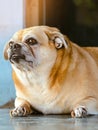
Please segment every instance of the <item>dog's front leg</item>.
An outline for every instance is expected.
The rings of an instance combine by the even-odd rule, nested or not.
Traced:
[[[34,112],[30,104],[30,103],[23,99],[17,97],[15,100],[15,108],[14,109],[10,111],[10,115],[13,117],[23,116],[27,116],[33,113]]]
[[[88,115],[91,115],[98,114],[98,104],[96,99],[92,97],[89,97],[85,98],[85,99],[81,101],[73,107],[73,111],[72,109],[71,114],[72,117],[77,117],[75,118],[79,117],[78,118],[84,117]]]

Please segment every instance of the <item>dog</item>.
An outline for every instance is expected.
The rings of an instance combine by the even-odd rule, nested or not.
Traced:
[[[12,66],[12,76],[14,81],[16,92],[15,107],[10,113],[12,117],[23,116],[27,116],[34,113],[39,112],[43,114],[71,114],[72,117],[83,117],[94,114],[98,114],[98,47],[81,47],[71,41],[67,36],[62,34],[59,29],[54,27],[44,26],[35,26],[33,27],[27,28],[20,30],[14,34],[12,38],[8,41],[4,49],[4,56],[6,60],[9,60]]]

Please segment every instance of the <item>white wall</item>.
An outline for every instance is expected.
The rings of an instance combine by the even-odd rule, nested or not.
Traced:
[[[0,0],[0,33],[1,37],[3,32],[4,35],[8,35],[8,34],[6,31],[5,33],[6,29],[9,33],[9,31],[13,32],[17,30],[18,29],[23,27],[23,0]]]
[[[0,14],[0,25],[4,24],[5,25],[17,25],[21,26],[22,24],[22,0],[0,0],[0,11],[1,9]]]
[[[15,92],[13,83],[11,77],[11,67],[9,62],[4,60],[3,55],[3,49],[5,44],[10,38],[13,34],[13,33],[22,28],[23,28],[23,0],[0,0],[0,105],[4,104],[6,102],[11,99],[15,97]]]

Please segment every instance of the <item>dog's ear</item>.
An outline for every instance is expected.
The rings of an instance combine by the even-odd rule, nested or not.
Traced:
[[[56,29],[52,28],[51,27],[51,31],[50,29],[45,31],[45,32],[48,37],[50,41],[54,42],[55,46],[57,49],[61,49],[63,47],[67,48],[68,46],[66,39],[65,41],[65,37],[62,33],[61,34],[59,30],[55,28]]]
[[[9,43],[6,43],[6,44],[3,51],[4,56],[5,60],[8,60],[8,55],[7,51],[9,47]]]
[[[53,40],[56,48],[59,49],[61,49],[63,47],[67,48],[68,46],[67,47],[67,43],[64,38],[64,37],[60,35],[55,35],[57,36],[54,36]]]

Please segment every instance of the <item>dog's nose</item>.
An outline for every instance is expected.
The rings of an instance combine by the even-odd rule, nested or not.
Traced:
[[[21,45],[12,41],[9,43],[10,48],[16,50],[21,49]]]

